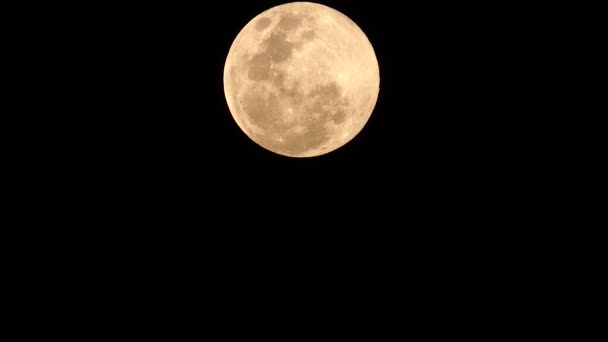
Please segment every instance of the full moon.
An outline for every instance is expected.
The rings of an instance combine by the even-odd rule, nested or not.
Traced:
[[[288,157],[314,157],[334,151],[351,141],[363,128],[370,118],[377,101],[379,90],[379,67],[372,45],[361,29],[345,15],[327,6],[308,2],[292,2],[268,9],[249,21],[236,37],[229,50],[224,69],[224,92],[229,109],[234,119],[243,132],[256,143],[269,151]]]

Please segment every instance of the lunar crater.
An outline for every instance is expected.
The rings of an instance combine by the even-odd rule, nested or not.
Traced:
[[[272,22],[273,21],[269,18],[267,17],[263,17],[259,19],[255,25],[256,30],[261,31],[269,27]]]
[[[286,13],[280,17],[280,20],[278,24],[278,27],[283,29],[287,31],[290,31],[300,26],[304,20],[306,16],[302,14]]]

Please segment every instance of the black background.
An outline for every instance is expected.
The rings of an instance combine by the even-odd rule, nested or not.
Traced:
[[[516,23],[503,8],[472,5],[384,1],[323,1],[355,21],[367,35],[375,49],[381,71],[379,100],[367,125],[354,140],[334,152],[315,158],[297,159],[278,156],[253,143],[233,121],[224,98],[222,79],[224,62],[233,39],[247,22],[279,1],[208,2],[188,3],[153,3],[66,10],[65,14],[78,20],[65,25],[67,49],[53,43],[39,54],[58,56],[67,68],[52,66],[61,74],[72,69],[78,77],[67,79],[69,92],[57,84],[61,106],[44,105],[58,112],[70,104],[77,116],[66,121],[61,136],[52,130],[53,139],[65,140],[64,149],[48,144],[50,158],[33,170],[31,178],[52,186],[26,194],[48,210],[29,210],[23,217],[41,218],[43,234],[36,237],[54,253],[65,253],[66,260],[84,263],[77,269],[97,271],[94,262],[82,257],[92,253],[111,275],[118,270],[131,277],[147,272],[155,276],[149,284],[175,284],[182,292],[182,285],[195,287],[197,294],[209,282],[218,289],[228,289],[235,298],[251,296],[241,288],[255,281],[264,265],[282,277],[285,271],[297,272],[289,279],[300,283],[302,268],[327,278],[353,273],[351,284],[377,283],[380,287],[372,296],[387,294],[389,284],[410,297],[401,277],[440,300],[438,294],[467,299],[459,293],[446,292],[446,287],[458,283],[467,265],[481,265],[471,271],[485,279],[470,289],[506,281],[502,273],[488,281],[488,270],[501,270],[527,248],[539,246],[526,227],[544,222],[540,215],[532,222],[522,217],[537,209],[537,192],[522,181],[531,172],[524,161],[538,156],[532,153],[522,154],[522,130],[529,122],[518,102],[531,79],[516,79],[518,60],[527,58],[526,49],[513,49],[509,37]],[[53,121],[63,115],[46,111]],[[235,275],[242,278],[234,282],[226,280]],[[97,283],[101,277],[95,274],[90,282]],[[531,268],[545,269],[544,262]],[[148,285],[132,289],[136,294]]]
[[[520,291],[536,298],[552,286],[533,286],[534,277],[542,277],[550,265],[567,266],[542,246],[569,251],[565,244],[550,241],[556,235],[546,217],[561,218],[559,213],[541,211],[547,197],[558,193],[560,181],[532,169],[553,141],[528,146],[526,130],[537,134],[547,128],[529,128],[541,106],[527,107],[521,99],[538,93],[528,48],[512,37],[521,20],[499,5],[380,1],[323,1],[351,18],[362,28],[375,48],[381,72],[379,101],[365,129],[345,147],[318,158],[296,159],[278,156],[254,144],[236,125],[225,102],[222,81],[224,61],[234,37],[249,20],[279,1],[210,2],[199,1],[190,3],[103,4],[65,5],[62,16],[42,14],[64,31],[36,30],[48,43],[24,40],[35,48],[26,69],[44,62],[41,69],[55,73],[21,77],[50,97],[29,94],[18,115],[29,122],[27,130],[38,125],[30,105],[39,102],[45,122],[43,139],[33,139],[34,153],[23,155],[24,180],[6,179],[18,188],[19,197],[8,199],[23,211],[6,210],[19,225],[11,230],[24,235],[22,247],[13,239],[5,240],[18,251],[10,255],[10,263],[32,257],[32,264],[46,270],[17,266],[23,274],[36,276],[31,293],[65,300],[52,286],[76,296],[78,304],[90,307],[88,297],[103,301],[113,316],[124,313],[132,323],[136,306],[153,315],[162,307],[182,303],[193,310],[209,307],[208,298],[215,297],[222,311],[211,314],[220,320],[235,312],[232,302],[252,303],[256,309],[279,292],[285,306],[292,297],[311,299],[310,293],[322,292],[349,308],[390,304],[391,308],[410,308],[416,300],[430,315],[415,313],[426,321],[444,307],[471,308],[472,297],[483,303],[476,311],[507,307],[494,298],[507,300],[518,313],[530,304]],[[539,179],[548,179],[549,196],[540,196]],[[535,261],[525,253],[540,255]],[[373,313],[395,311],[378,308]],[[525,5],[514,10],[525,14]],[[307,286],[303,292],[292,284]],[[190,313],[181,309],[164,312]],[[521,79],[520,66],[527,66]]]
[[[382,74],[377,106],[363,132],[342,148],[319,158],[297,159],[278,156],[254,144],[236,125],[225,102],[222,81],[224,61],[234,37],[249,20],[279,1],[201,2],[89,5],[85,8],[65,4],[64,17],[44,14],[61,32],[35,31],[48,37],[48,46],[25,40],[35,48],[32,65],[47,61],[43,67],[57,74],[25,80],[46,92],[54,90],[48,100],[32,95],[24,104],[23,117],[36,127],[29,105],[39,101],[48,124],[44,138],[34,142],[37,154],[23,156],[34,161],[23,182],[6,178],[18,188],[25,208],[17,214],[17,232],[27,236],[10,261],[29,257],[49,273],[37,272],[35,267],[19,267],[25,274],[38,276],[30,293],[64,299],[51,285],[76,296],[78,304],[90,307],[88,297],[104,301],[114,317],[124,312],[130,324],[135,316],[129,305],[156,315],[157,309],[178,302],[194,309],[209,307],[209,297],[216,297],[224,314],[211,314],[220,319],[235,312],[232,302],[252,303],[254,309],[278,292],[285,306],[293,296],[308,299],[315,290],[347,304],[343,307],[386,305],[407,309],[417,300],[429,315],[415,315],[425,320],[445,308],[470,308],[472,297],[484,304],[474,311],[507,307],[494,298],[504,298],[521,314],[520,291],[536,297],[552,286],[533,288],[533,280],[555,263],[556,253],[545,252],[541,246],[565,247],[535,227],[552,227],[542,211],[543,199],[535,182],[545,176],[530,169],[545,152],[526,144],[525,134],[532,121],[528,115],[542,107],[527,108],[519,98],[536,95],[534,77],[518,78],[520,66],[528,64],[530,50],[513,43],[512,33],[520,23],[520,16],[510,16],[508,8],[453,3],[377,1],[323,1],[357,22],[373,44]],[[62,281],[61,268],[75,281]],[[542,257],[534,260],[526,255],[527,250]],[[292,284],[303,284],[307,291],[301,291]],[[369,312],[392,312],[383,307]],[[164,312],[190,313],[181,309]],[[280,281],[267,281],[275,274]],[[525,14],[525,6],[514,9]]]
[[[259,13],[282,2],[276,1],[250,1],[239,3],[226,1],[184,4],[162,4],[122,9],[113,7],[92,42],[103,40],[104,45],[95,52],[94,68],[101,79],[93,108],[100,109],[98,119],[106,130],[98,147],[104,161],[97,164],[102,176],[97,179],[102,189],[110,189],[116,200],[128,207],[156,208],[181,207],[209,212],[236,212],[240,209],[318,217],[335,215],[348,217],[369,212],[377,206],[398,216],[404,212],[439,219],[492,212],[504,198],[503,193],[515,185],[517,170],[513,170],[509,149],[518,139],[508,134],[513,120],[509,97],[518,95],[505,80],[515,55],[501,44],[506,40],[501,21],[502,9],[423,3],[328,1],[322,3],[347,15],[361,27],[374,47],[380,67],[380,93],[374,112],[362,132],[345,146],[331,153],[315,158],[288,158],[267,151],[250,140],[235,123],[226,104],[223,91],[223,67],[230,45],[243,26]]]

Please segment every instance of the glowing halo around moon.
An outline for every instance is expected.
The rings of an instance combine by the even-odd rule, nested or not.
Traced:
[[[373,112],[379,93],[379,67],[372,45],[361,29],[345,15],[327,6],[308,2],[292,2],[268,9],[251,20],[239,33],[232,44],[225,62],[224,75],[224,90],[227,103],[233,118],[246,135],[263,148],[278,154],[291,157],[312,157],[328,153],[341,147],[353,139],[363,128]]]

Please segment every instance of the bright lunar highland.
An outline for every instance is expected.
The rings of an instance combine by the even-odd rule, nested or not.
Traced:
[[[352,140],[363,128],[370,118],[378,98],[379,88],[379,67],[373,47],[361,29],[345,15],[327,6],[308,2],[294,2],[277,6],[263,12],[254,18],[240,31],[230,48],[224,67],[224,91],[228,106],[235,121],[247,136],[264,148],[278,154],[291,157],[313,157],[336,150]]]

